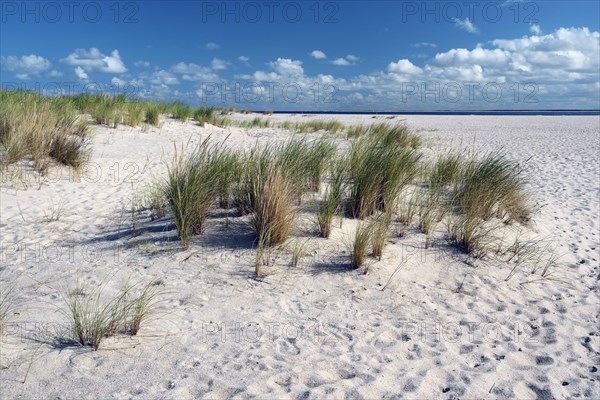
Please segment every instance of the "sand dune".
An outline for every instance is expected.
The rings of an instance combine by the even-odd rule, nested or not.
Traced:
[[[561,259],[551,280],[519,273],[506,282],[511,267],[496,261],[481,260],[459,253],[441,239],[425,251],[423,234],[410,231],[406,238],[392,237],[381,261],[373,261],[368,275],[348,270],[345,245],[356,222],[348,220],[327,239],[318,239],[308,219],[295,228],[294,237],[308,240],[306,253],[297,267],[291,268],[289,251],[276,251],[264,282],[253,279],[254,236],[243,218],[214,209],[205,233],[194,238],[191,250],[183,251],[170,217],[152,221],[147,210],[131,214],[130,203],[154,177],[163,176],[177,149],[201,143],[207,136],[241,150],[262,141],[286,140],[290,133],[273,128],[254,129],[205,127],[168,120],[158,129],[96,127],[92,162],[77,179],[66,169],[53,169],[43,183],[37,175],[21,175],[22,184],[15,188],[10,171],[4,171],[1,194],[2,284],[18,282],[17,313],[1,335],[0,380],[1,398],[303,398],[600,398],[600,346],[598,281],[600,261],[600,127],[597,117],[453,116],[400,116],[393,120],[368,116],[334,116],[345,124],[403,121],[426,139],[425,151],[434,154],[450,147],[485,152],[501,150],[524,165],[529,177],[528,187],[538,208],[530,234],[543,238]],[[167,292],[159,314],[134,337],[107,338],[99,351],[61,345],[53,339],[68,330],[61,293],[74,286],[77,274],[86,282],[116,287],[128,279],[140,280],[161,279]],[[274,115],[271,120],[303,121],[328,118]],[[51,214],[61,211],[60,219],[48,223]]]

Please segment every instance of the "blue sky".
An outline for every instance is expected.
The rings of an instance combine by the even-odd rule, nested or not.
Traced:
[[[184,101],[192,105],[235,106],[239,108],[286,110],[410,111],[504,109],[600,108],[600,66],[599,1],[501,1],[251,1],[247,2],[199,1],[2,2],[0,10],[0,69],[3,88],[23,88],[51,94],[83,92],[123,93],[141,98]]]

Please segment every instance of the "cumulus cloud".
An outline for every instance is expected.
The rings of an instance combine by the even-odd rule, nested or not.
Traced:
[[[326,59],[327,57],[325,53],[320,50],[313,50],[310,54],[313,58],[318,59]]]
[[[393,62],[388,65],[388,71],[394,73],[411,75],[420,74],[424,71],[417,66],[416,66],[406,59],[402,59],[395,63]]]
[[[536,35],[540,35],[542,32],[540,26],[537,24],[534,24],[530,25],[530,32]]]
[[[510,53],[512,61],[531,71],[546,72],[550,69],[569,71],[577,71],[597,74],[600,62],[600,33],[591,31],[585,28],[561,28],[548,35],[534,35],[517,39],[499,39],[492,41],[493,45]]]
[[[51,66],[50,61],[43,57],[32,54],[19,57],[13,56],[0,56],[0,65],[3,70],[16,73],[19,79],[28,79],[30,75],[38,75],[48,70]]]
[[[230,64],[230,63],[224,60],[216,58],[213,58],[212,63],[211,61],[211,66],[213,70],[225,70]]]
[[[347,66],[356,65],[356,63],[360,58],[354,55],[350,54],[349,54],[344,57],[341,57],[336,59],[330,62],[334,65],[341,66]]]
[[[137,60],[139,61],[134,62],[134,66],[139,67],[147,68],[151,66],[150,62],[141,60]]]
[[[475,64],[496,65],[498,66],[506,64],[510,57],[510,53],[507,51],[499,49],[486,49],[479,47],[472,50],[469,50],[461,48],[456,49],[452,49],[446,52],[436,54],[435,59],[436,63],[442,65],[454,65]]]
[[[152,73],[152,74],[149,80],[151,84],[158,85],[175,85],[179,84],[179,81],[175,75],[170,72],[164,70],[160,70]]]
[[[302,65],[302,61],[280,58],[279,57],[276,61],[269,63],[272,69],[279,74],[284,77],[299,77],[303,75],[304,71]]]
[[[331,62],[335,65],[340,66],[348,66],[352,64],[347,60],[344,58],[338,58]]]
[[[215,81],[219,79],[218,75],[210,68],[191,63],[188,64],[181,62],[169,68],[171,72],[182,75],[182,80],[197,81]]]
[[[76,67],[74,71],[77,77],[82,80],[88,80],[89,77],[88,76],[84,69],[82,67],[78,66],[79,67]]]
[[[90,48],[89,50],[83,49],[77,49],[67,57],[60,61],[64,63],[82,68],[87,72],[96,71],[107,73],[123,73],[127,71],[127,69],[122,61],[118,50],[113,50],[110,56],[105,55],[96,48]]]
[[[472,23],[468,17],[463,20],[456,18],[453,19],[455,26],[470,33],[479,33],[479,31],[477,27]]]
[[[219,49],[221,46],[219,44],[212,42],[210,42],[205,45],[206,49],[211,50]]]

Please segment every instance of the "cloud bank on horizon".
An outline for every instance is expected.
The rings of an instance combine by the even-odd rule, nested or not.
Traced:
[[[193,104],[234,105],[245,108],[291,110],[396,110],[600,108],[600,32],[588,27],[559,27],[545,34],[540,21],[528,23],[525,35],[510,35],[510,31],[479,43],[486,29],[469,18],[451,17],[443,28],[455,31],[455,42],[464,42],[465,46],[452,46],[434,39],[435,35],[420,38],[416,36],[403,37],[401,45],[376,51],[370,45],[343,41],[334,42],[294,39],[307,48],[302,51],[283,51],[258,43],[250,44],[244,41],[235,46],[226,41],[187,38],[182,44],[193,50],[185,54],[162,54],[158,58],[151,44],[114,40],[109,44],[97,39],[87,48],[72,48],[60,55],[25,50],[20,54],[0,54],[0,68],[3,88],[23,88],[58,93],[85,91],[119,92],[143,98],[186,102]],[[387,30],[381,29],[378,35],[385,35]]]

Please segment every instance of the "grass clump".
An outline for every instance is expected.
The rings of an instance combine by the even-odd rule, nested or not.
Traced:
[[[125,332],[134,336],[138,333],[142,325],[150,319],[155,313],[160,301],[160,296],[164,293],[159,287],[161,281],[154,280],[143,286],[137,295],[132,295],[136,285],[131,288],[126,286],[122,291],[127,294],[127,299],[124,326]]]
[[[373,223],[371,238],[372,250],[373,256],[381,260],[383,252],[389,233],[392,223],[392,216],[389,212],[387,213],[382,213]]]
[[[368,246],[371,240],[373,228],[373,226],[371,223],[361,222],[357,226],[351,247],[350,251],[351,261],[351,265],[352,269],[356,269],[360,268],[364,265],[366,258],[368,254]]]
[[[186,248],[190,245],[191,236],[201,232],[210,206],[214,203],[220,192],[220,185],[223,181],[223,176],[230,173],[231,165],[229,161],[229,150],[208,145],[208,141],[204,141],[189,157],[180,157],[176,155],[173,165],[169,168],[165,191],[175,222],[179,236]]]
[[[479,257],[485,256],[489,250],[488,245],[498,224],[490,218],[495,217],[507,223],[518,222],[523,224],[527,223],[530,217],[530,211],[526,204],[527,198],[524,189],[524,181],[522,171],[519,164],[508,159],[504,154],[487,154],[482,160],[472,160],[464,165],[464,170],[456,186],[452,202],[457,215],[449,224],[449,235],[451,240],[465,251]]]
[[[432,167],[429,179],[429,186],[431,190],[435,191],[443,189],[456,182],[457,180],[461,176],[463,164],[463,157],[459,154],[448,154],[440,156]]]
[[[142,287],[140,294],[134,294],[134,290],[137,285],[132,286],[126,285],[120,290],[110,295],[105,294],[105,284],[95,287],[81,284],[78,278],[76,288],[67,296],[63,296],[67,306],[66,314],[73,327],[73,340],[81,346],[89,346],[94,350],[98,350],[103,339],[121,333],[136,335],[142,325],[155,311],[158,305],[159,297],[162,293],[158,288],[157,282],[153,281]]]
[[[271,125],[270,121],[265,119],[264,120],[259,117],[256,117],[251,120],[247,121],[237,122],[236,125],[237,125],[244,128],[256,128],[254,127],[265,128],[270,127]]]
[[[160,123],[159,110],[159,108],[155,106],[151,106],[146,109],[145,114],[145,122],[153,126],[158,127]]]
[[[167,111],[171,114],[174,119],[178,119],[182,122],[185,122],[194,115],[194,110],[185,104],[183,103],[177,102],[167,105]]]
[[[212,107],[200,107],[193,112],[193,117],[196,122],[202,126],[203,126],[207,123],[213,124],[215,117],[214,112],[215,114],[215,109]]]
[[[77,168],[88,162],[91,142],[87,123],[77,117],[75,107],[61,98],[50,98],[31,93],[0,90],[0,147],[2,151],[2,162],[4,166],[18,161],[28,155],[32,156],[35,168],[43,173],[48,168],[51,160]]]
[[[102,297],[102,292],[103,286],[94,288],[87,286],[82,286],[78,280],[75,290],[68,295],[65,299],[68,309],[68,315],[73,327],[74,340],[82,346],[90,346],[94,350],[98,350],[102,340],[107,336],[113,335],[117,333],[120,325],[124,319],[126,314],[126,293],[121,292],[108,300]]]
[[[301,133],[313,133],[321,130],[326,131],[330,133],[336,133],[341,131],[344,129],[344,125],[338,121],[310,121],[312,122],[297,123],[294,127],[294,131]]]
[[[322,201],[317,210],[317,223],[320,235],[326,239],[330,236],[333,219],[335,215],[339,212],[342,204],[346,189],[345,184],[346,175],[348,168],[348,158],[341,156],[333,162],[331,178],[324,195]]]
[[[253,196],[254,200],[253,209],[253,213],[250,224],[259,239],[267,246],[272,246],[278,244],[283,243],[288,237],[297,214],[293,206],[294,192],[294,186],[292,181],[284,169],[276,165],[272,165],[267,168],[264,178],[260,177],[256,180],[253,189]]]
[[[353,143],[351,151],[350,184],[350,198],[349,211],[352,216],[362,218],[370,216],[377,210],[385,211],[394,209],[399,194],[405,186],[413,180],[418,171],[418,162],[421,156],[412,148],[413,140],[406,140],[411,134],[402,129],[401,130],[384,125],[378,125],[378,129],[372,129],[369,134],[358,139]]]

